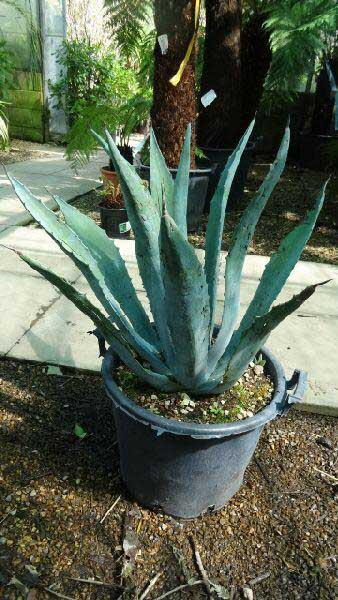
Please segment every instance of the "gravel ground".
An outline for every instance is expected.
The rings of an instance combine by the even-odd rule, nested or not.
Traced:
[[[192,579],[200,580],[201,576],[194,558],[193,541],[210,580],[225,587],[233,599],[250,598],[257,600],[333,600],[337,560],[334,501],[337,485],[334,469],[334,452],[335,419],[293,412],[266,427],[241,489],[225,508],[217,513],[189,522],[179,522],[139,507],[129,496],[120,479],[111,408],[99,376],[64,370],[63,375],[47,374],[46,367],[2,359],[0,363],[0,437],[1,457],[0,494],[0,597],[6,600],[40,600],[54,597],[89,600],[137,600],[152,578],[161,574],[145,598],[153,600]],[[168,597],[174,600],[199,599],[209,597],[202,584],[180,590]],[[103,586],[74,581],[95,578],[107,584]],[[128,564],[123,551],[129,541],[131,558]],[[239,592],[245,584],[251,591]]]
[[[327,178],[327,174],[297,168],[288,165],[257,226],[254,238],[247,253],[268,256],[277,250],[282,239],[305,215],[307,210],[312,207],[313,199],[319,191],[322,184]],[[334,176],[328,187],[327,197],[313,234],[302,255],[302,260],[338,264],[338,177]],[[223,238],[222,249],[227,250],[235,226],[241,214],[249,199],[261,183],[269,168],[268,164],[264,165],[256,164],[250,170],[244,199],[238,210],[227,214]],[[75,200],[74,205],[100,224],[98,208],[101,197],[96,191]],[[203,221],[199,234],[189,235],[190,242],[197,247],[204,248],[206,220]]]
[[[41,151],[41,144],[23,140],[11,139],[11,145],[9,150],[7,151],[0,150],[0,164],[2,163],[7,164],[40,158],[46,156],[46,150]]]

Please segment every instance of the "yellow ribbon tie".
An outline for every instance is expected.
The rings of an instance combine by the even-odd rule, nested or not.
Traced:
[[[195,30],[186,52],[185,56],[179,67],[177,73],[170,79],[170,83],[176,87],[180,81],[185,68],[189,60],[195,43],[197,38],[198,26],[199,21],[200,9],[201,0],[196,0],[195,7]]]

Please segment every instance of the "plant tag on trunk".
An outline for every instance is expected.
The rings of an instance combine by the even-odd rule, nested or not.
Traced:
[[[162,55],[164,55],[167,53],[168,49],[168,38],[167,34],[163,34],[159,36],[158,35],[158,40],[161,50]]]
[[[129,222],[127,222],[119,224],[119,229],[120,233],[126,233],[131,230],[131,226]]]
[[[217,95],[213,89],[211,89],[205,94],[201,97],[201,102],[204,107],[206,107],[208,106],[214,101],[217,96]]]

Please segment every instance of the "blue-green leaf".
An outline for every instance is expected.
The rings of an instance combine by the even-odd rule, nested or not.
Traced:
[[[74,262],[86,279],[98,299],[112,320],[121,330],[128,341],[132,344],[142,357],[149,361],[152,365],[156,364],[156,368],[166,370],[165,366],[161,362],[158,350],[138,334],[130,324],[116,299],[107,287],[104,277],[98,265],[95,257],[90,251],[67,225],[58,219],[55,213],[50,210],[22,184],[14,178],[9,177],[20,201],[34,218],[42,225],[45,230],[60,247]]]
[[[255,317],[266,313],[275,299],[282,289],[288,277],[296,265],[307,242],[311,235],[319,213],[322,207],[325,196],[326,182],[316,199],[314,208],[307,213],[306,218],[289,233],[282,241],[277,252],[272,255],[266,266],[254,296],[240,324],[239,335],[252,323]]]
[[[209,323],[210,317],[208,291],[203,267],[197,257],[193,248],[185,239],[172,218],[167,213],[162,217],[161,230],[161,250],[164,286],[165,292],[165,307],[169,329],[173,344],[174,354],[174,364],[172,368],[176,379],[183,384],[193,389],[203,374],[205,367],[209,343]]]
[[[217,285],[219,272],[220,258],[220,253],[226,206],[232,183],[242,155],[254,127],[255,121],[252,122],[241,139],[237,147],[229,158],[224,169],[211,202],[209,218],[206,232],[205,251],[205,270],[209,293],[210,303],[210,315],[211,319],[210,332],[212,336],[214,325],[217,296]]]
[[[253,236],[257,222],[271,194],[279,180],[281,174],[285,166],[288,151],[290,136],[290,131],[288,125],[286,130],[275,161],[268,175],[244,212],[234,232],[228,255],[226,259],[225,278],[225,289],[223,313],[221,327],[215,342],[211,348],[207,372],[212,373],[218,361],[221,357],[232,336],[236,323],[240,299],[240,291],[241,275],[247,250]]]
[[[152,344],[158,347],[158,339],[146,313],[137,295],[124,261],[121,256],[119,250],[112,239],[108,237],[102,228],[97,225],[94,221],[60,198],[54,195],[54,197],[64,216],[67,225],[88,249],[94,257],[96,261],[107,287],[116,299],[139,335]]]
[[[173,204],[173,217],[183,236],[187,239],[187,202],[189,186],[190,162],[191,129],[191,124],[189,124],[187,128],[184,142],[176,177],[174,181]]]
[[[158,207],[159,215],[162,215],[163,211],[163,202],[165,202],[166,208],[169,213],[173,218],[174,215],[173,202],[174,184],[172,176],[166,164],[165,160],[157,142],[153,129],[151,129],[150,134],[150,182],[151,194]]]
[[[168,330],[164,305],[164,291],[161,271],[159,245],[160,217],[156,204],[131,165],[121,156],[111,136],[106,132],[110,154],[119,177],[129,220],[135,235],[135,250],[140,274],[148,297],[156,328],[159,334],[163,351],[166,357],[168,366],[171,367],[173,354],[171,342]]]
[[[135,374],[148,383],[153,386],[164,391],[174,391],[181,388],[167,377],[161,374],[155,373],[143,367],[134,356],[126,340],[121,333],[105,315],[71,284],[37,261],[21,253],[17,252],[20,258],[25,262],[33,269],[37,271],[51,283],[59,289],[62,294],[72,302],[82,312],[89,317],[97,328],[121,359]]]
[[[273,307],[267,314],[255,318],[254,322],[246,329],[241,331],[232,355],[229,359],[226,369],[222,384],[215,389],[213,393],[220,393],[232,387],[244,372],[248,365],[253,359],[264,344],[272,330],[278,326],[285,318],[296,310],[314,293],[317,286],[326,284],[329,280],[314,285],[310,285],[286,302]]]

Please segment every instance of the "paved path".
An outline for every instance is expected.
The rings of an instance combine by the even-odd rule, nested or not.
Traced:
[[[23,183],[50,208],[56,208],[56,204],[52,197],[53,194],[62,196],[64,200],[69,201],[94,189],[101,185],[100,177],[100,169],[107,161],[105,154],[102,150],[84,167],[78,169],[76,174],[71,168],[69,163],[63,158],[63,148],[48,146],[44,157],[7,165],[7,171]],[[4,167],[0,165],[0,232],[12,226],[25,225],[31,221],[31,217],[17,198],[6,175]]]
[[[0,313],[2,317],[2,334],[0,340],[0,355],[21,359],[57,364],[98,371],[101,362],[97,355],[97,345],[94,337],[86,334],[92,327],[92,323],[54,288],[26,265],[13,253],[4,248],[0,248]],[[338,380],[337,357],[338,322],[338,268],[330,265],[300,261],[289,279],[280,300],[290,297],[308,284],[332,278],[332,282],[320,288],[296,313],[285,320],[271,336],[268,345],[283,363],[289,376],[295,367],[309,371],[310,383],[302,409],[325,414],[338,414]],[[0,243],[23,251],[55,269],[71,281],[75,282],[80,290],[88,293],[88,287],[73,265],[42,230],[30,226],[10,228],[0,234]],[[248,256],[245,263],[241,300],[241,312],[246,308],[268,258],[257,256]],[[117,240],[117,244],[120,248],[140,297],[146,302],[145,296],[135,263],[133,241]],[[218,300],[220,314],[222,290],[220,285]]]

